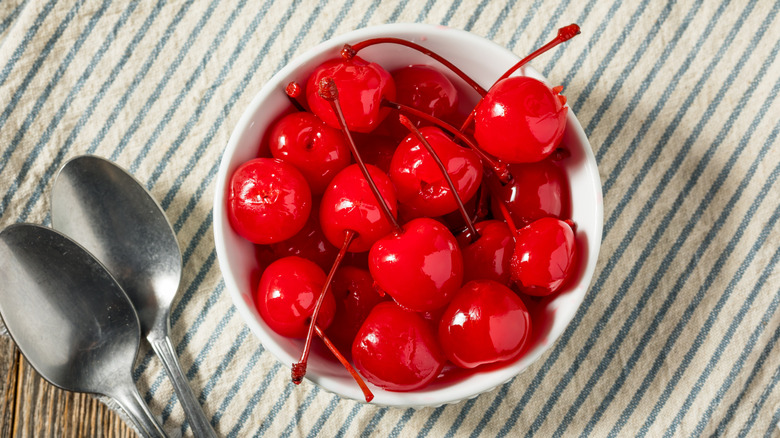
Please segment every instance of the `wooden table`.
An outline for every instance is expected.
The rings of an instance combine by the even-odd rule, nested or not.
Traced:
[[[3,395],[3,402],[0,408],[0,437],[133,437],[138,436],[115,413],[90,395],[73,393],[56,388],[41,378],[22,356],[9,336],[1,336],[0,341],[0,389]]]

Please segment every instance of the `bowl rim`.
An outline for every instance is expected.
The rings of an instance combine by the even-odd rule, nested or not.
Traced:
[[[318,44],[293,59],[269,79],[255,95],[243,112],[230,137],[222,156],[215,184],[213,211],[213,230],[218,261],[224,282],[233,303],[244,321],[261,342],[264,348],[289,369],[292,363],[285,361],[290,356],[277,344],[260,324],[252,310],[247,305],[238,282],[228,262],[226,241],[223,237],[223,232],[232,232],[227,218],[225,205],[230,161],[238,148],[242,134],[252,125],[254,117],[261,105],[271,94],[279,91],[278,84],[284,84],[299,68],[325,52],[338,50],[345,44],[381,36],[407,34],[439,34],[446,32],[448,36],[468,40],[473,44],[481,44],[503,53],[508,59],[519,60],[518,56],[506,48],[478,35],[462,30],[436,25],[416,23],[395,23],[367,27],[345,33]],[[577,285],[579,297],[573,312],[561,323],[544,348],[505,366],[476,375],[483,384],[476,391],[469,385],[451,385],[431,392],[437,397],[432,397],[430,391],[400,393],[382,390],[372,385],[376,398],[370,403],[375,405],[410,408],[433,407],[459,402],[492,390],[512,379],[527,369],[555,344],[570,323],[582,303],[592,281],[600,249],[603,231],[603,196],[601,182],[595,157],[585,132],[570,107],[567,117],[567,128],[579,140],[584,153],[586,177],[596,198],[592,214],[595,225],[594,234],[588,235],[589,249],[585,269]],[[329,377],[308,373],[306,379],[333,394],[365,403],[357,384],[345,389],[341,383]],[[543,76],[528,65],[516,73],[545,80]]]

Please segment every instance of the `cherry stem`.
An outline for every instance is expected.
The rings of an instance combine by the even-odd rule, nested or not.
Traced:
[[[521,60],[508,70],[494,82],[494,84],[509,77],[513,73],[535,58],[556,46],[572,38],[580,33],[580,27],[576,24],[569,25],[559,29],[556,37],[546,44],[530,54]],[[472,111],[462,125],[460,131],[464,131],[474,119],[474,111]],[[479,101],[475,107],[479,105]]]
[[[357,233],[352,230],[346,230],[344,242],[331,268],[321,292],[319,296],[312,314],[310,318],[310,323],[306,339],[302,353],[298,363],[293,364],[291,373],[292,381],[297,384],[301,383],[306,372],[307,363],[311,345],[315,329],[316,321],[324,299],[332,284],[333,278],[345,255],[347,250]]]
[[[368,183],[388,222],[395,228],[398,233],[402,233],[403,229],[384,199],[370,174],[366,165],[360,154],[348,128],[338,97],[338,90],[334,79],[330,77],[325,77],[320,81],[318,93],[321,97],[329,102],[337,118],[355,160]]]
[[[296,108],[299,112],[305,112],[306,110],[304,106],[300,103],[299,98],[303,92],[301,85],[293,81],[288,84],[285,88],[285,93],[288,97],[291,102]]]
[[[388,38],[378,38],[366,40],[353,45],[346,44],[341,52],[342,57],[348,60],[355,56],[360,50],[373,45],[385,43],[396,44],[410,48],[426,55],[437,61],[449,69],[464,81],[481,96],[487,94],[486,90],[474,80],[453,64],[441,56],[431,50],[412,42],[403,39],[387,37]]]
[[[580,33],[580,27],[576,24],[570,24],[559,29],[556,37],[543,46],[525,57],[504,73],[496,82],[506,78],[532,60],[558,45],[571,39]]]
[[[488,192],[487,188],[484,183],[480,186],[477,201],[475,204],[474,218],[474,222],[477,222],[483,217],[487,214],[487,196]],[[484,182],[484,176],[483,179]]]
[[[315,325],[315,329],[317,334],[323,341],[327,347],[339,361],[347,370],[360,387],[364,395],[366,402],[369,402],[373,400],[374,396],[370,389],[360,375],[331,341],[322,330],[319,326]]]
[[[455,136],[456,138],[464,143],[479,156],[483,163],[487,164],[503,183],[508,183],[512,178],[508,170],[508,166],[497,159],[489,155],[483,150],[477,146],[477,144],[455,127],[440,119],[410,106],[403,104],[383,99],[382,104],[426,121],[432,123]]]
[[[516,238],[517,233],[517,229],[513,220],[503,199],[498,199],[498,205],[504,218],[512,233]]]
[[[405,116],[402,113],[399,117],[400,122],[416,136],[418,140],[422,143],[432,157],[442,173],[453,195],[471,236],[472,243],[479,239],[480,236],[473,223],[470,216],[466,210],[465,206],[445,166],[438,155],[428,141],[411,121]]]

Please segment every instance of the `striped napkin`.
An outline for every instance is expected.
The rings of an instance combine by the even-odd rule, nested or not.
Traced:
[[[780,416],[780,268],[780,186],[780,119],[779,2],[771,0],[611,0],[461,1],[248,0],[120,1],[0,0],[0,227],[23,221],[48,224],[49,190],[55,172],[67,158],[86,153],[101,155],[130,170],[159,199],[174,227],[184,254],[184,280],[172,318],[173,336],[185,372],[220,436],[558,436],[581,435],[610,436],[778,436]],[[266,81],[292,58],[325,39],[352,29],[389,22],[427,22],[468,30],[523,55],[552,37],[561,25],[577,22],[583,34],[533,63],[552,83],[564,85],[570,104],[589,137],[598,161],[604,191],[605,219],[602,249],[591,288],[572,323],[550,351],[520,376],[491,392],[458,404],[419,410],[375,407],[341,399],[310,384],[291,386],[287,369],[268,354],[240,318],[225,291],[214,249],[211,207],[215,177],[222,151],[245,106]],[[159,361],[144,347],[134,372],[139,386],[168,431],[192,435]]]

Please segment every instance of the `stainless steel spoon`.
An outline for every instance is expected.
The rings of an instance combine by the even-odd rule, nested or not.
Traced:
[[[132,370],[140,341],[140,326],[134,308],[121,288],[102,265],[79,245],[51,229],[29,224],[16,224],[0,232],[0,312],[10,335],[33,368],[48,381],[65,390],[101,394],[113,398],[126,412],[144,436],[159,437],[166,436],[142,399],[132,379]]]
[[[94,156],[79,156],[66,163],[56,178],[51,191],[51,219],[53,227],[76,240],[100,260],[108,269],[126,292],[138,312],[142,332],[164,365],[195,436],[200,437],[217,437],[193,393],[183,372],[169,336],[171,307],[179,287],[182,270],[181,253],[174,232],[162,209],[145,188],[126,171],[105,159]]]

